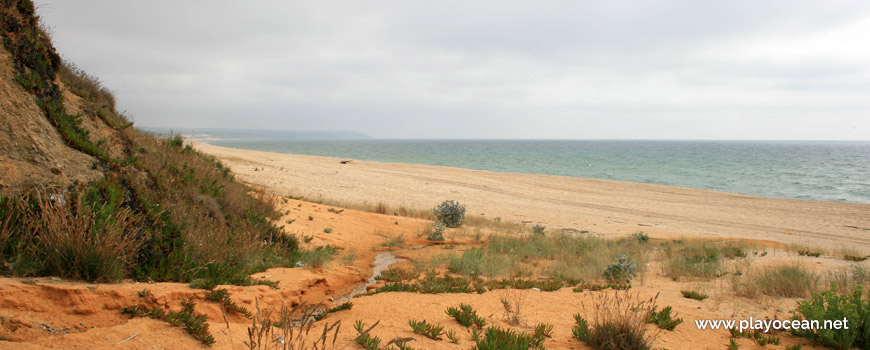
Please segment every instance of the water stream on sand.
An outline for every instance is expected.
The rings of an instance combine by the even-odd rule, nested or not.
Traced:
[[[382,272],[388,269],[391,265],[408,260],[406,259],[397,257],[394,255],[408,250],[420,248],[424,246],[415,246],[395,251],[379,253],[375,258],[373,263],[374,265],[372,274],[366,282],[357,287],[348,294],[334,301],[334,303],[339,304],[347,301],[356,296],[367,292],[367,288],[377,282],[376,278],[381,275]]]

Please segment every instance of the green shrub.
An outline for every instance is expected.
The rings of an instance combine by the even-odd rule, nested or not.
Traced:
[[[465,207],[453,200],[446,200],[434,208],[433,213],[438,221],[442,223],[449,228],[455,228],[461,226],[465,218]]]
[[[432,230],[427,234],[427,239],[431,241],[444,241],[445,239],[443,235],[446,226],[439,221],[437,221],[432,224]]]
[[[630,283],[631,280],[637,276],[637,263],[633,260],[629,258],[623,253],[616,258],[616,262],[608,267],[603,274],[609,281],[619,283]]]
[[[640,231],[630,235],[634,238],[639,242],[642,243],[646,243],[650,240],[649,235],[644,232]]]
[[[532,232],[537,235],[544,235],[545,233],[546,227],[542,225],[538,224],[537,224],[532,228]]]
[[[854,347],[867,348],[870,344],[870,300],[864,300],[862,286],[856,286],[851,294],[838,295],[832,290],[828,290],[821,293],[813,293],[809,300],[799,302],[797,308],[792,313],[795,319],[813,322],[818,322],[818,329],[797,329],[792,331],[795,334],[836,349],[850,349]],[[823,329],[826,321],[829,322],[844,319],[848,321],[848,329]]]

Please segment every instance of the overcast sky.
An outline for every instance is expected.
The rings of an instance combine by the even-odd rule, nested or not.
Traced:
[[[64,58],[102,79],[117,95],[119,108],[131,114],[140,127],[213,127],[284,130],[356,130],[378,138],[520,138],[765,139],[870,139],[870,1],[516,1],[109,1],[37,0],[39,15],[52,30],[55,45]]]

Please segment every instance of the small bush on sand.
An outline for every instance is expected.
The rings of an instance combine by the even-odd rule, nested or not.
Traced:
[[[444,241],[445,239],[443,235],[446,226],[439,221],[433,223],[431,231],[427,235],[427,239],[431,241]]]
[[[446,200],[434,208],[433,213],[438,221],[442,223],[449,228],[456,228],[461,226],[465,218],[465,207],[453,200]]]
[[[640,231],[630,235],[634,238],[639,242],[641,243],[645,243],[649,242],[650,239],[647,233]]]
[[[640,350],[647,350],[651,348],[657,333],[648,333],[646,323],[655,307],[655,298],[644,300],[639,299],[638,295],[627,292],[593,294],[592,306],[593,312],[591,323],[579,314],[574,315],[576,325],[573,330],[574,337],[585,342],[594,349],[603,350],[623,350],[627,349]]]
[[[629,258],[624,254],[620,254],[616,259],[616,262],[608,267],[603,274],[609,281],[617,283],[630,283],[632,279],[637,276],[637,263],[633,260]]]

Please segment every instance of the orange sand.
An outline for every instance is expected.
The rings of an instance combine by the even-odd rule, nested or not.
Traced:
[[[771,199],[672,187],[533,175],[502,174],[438,167],[353,161],[343,166],[335,159],[232,150],[200,145],[200,149],[218,156],[229,164],[240,178],[278,193],[387,203],[427,209],[444,198],[455,198],[467,204],[471,214],[540,222],[552,227],[586,229],[609,236],[644,230],[655,236],[709,236],[809,243],[828,246],[846,244],[866,248],[866,232],[843,226],[868,227],[868,205]],[[0,278],[0,338],[0,349],[186,349],[205,348],[180,328],[158,321],[121,315],[120,308],[140,304],[178,308],[181,301],[193,296],[197,302],[197,312],[207,314],[216,349],[246,349],[248,319],[232,313],[225,324],[218,304],[202,299],[206,291],[190,289],[186,284],[129,282],[96,285],[50,278]],[[415,337],[411,345],[418,349],[469,349],[472,345],[469,332],[444,314],[447,307],[469,302],[490,324],[529,332],[539,321],[555,325],[553,337],[545,342],[547,349],[587,349],[586,345],[571,338],[572,314],[589,310],[592,292],[576,293],[567,288],[554,292],[523,291],[433,295],[386,293],[352,299],[353,309],[329,315],[316,325],[317,331],[325,322],[343,321],[336,348],[355,349],[353,321],[382,322],[372,332],[386,342],[395,337]],[[327,211],[332,207],[295,200],[281,201],[278,209],[289,213],[279,220],[289,234],[314,237],[305,248],[330,244],[344,248],[336,259],[321,269],[275,268],[252,276],[278,281],[279,288],[226,286],[233,301],[249,309],[278,309],[281,304],[328,303],[360,285],[371,273],[371,261],[384,248],[385,236],[404,235],[404,248],[426,243],[418,235],[429,221],[349,210],[337,213]],[[797,300],[766,298],[751,300],[735,297],[725,278],[706,282],[675,282],[656,273],[654,267],[634,284],[632,291],[647,299],[658,294],[659,307],[670,306],[686,321],[673,332],[661,331],[655,347],[673,349],[722,349],[728,343],[728,331],[697,331],[693,319],[786,318]],[[407,323],[410,318],[443,324],[460,337],[460,344],[426,339],[413,333]],[[813,264],[819,272],[849,265],[832,257],[808,259],[774,251],[765,257],[754,257],[753,266],[798,260]],[[513,327],[504,320],[500,297],[513,292],[523,298],[522,323]],[[398,255],[412,258],[438,255],[452,251],[443,246],[430,246]],[[680,289],[696,289],[711,296],[703,302],[682,298]],[[781,334],[783,346],[768,345],[765,349],[781,349],[797,342],[812,350],[805,340]],[[745,339],[740,340],[741,349],[764,349]],[[148,288],[152,295],[142,299],[137,292]],[[470,236],[456,238],[468,243]]]

